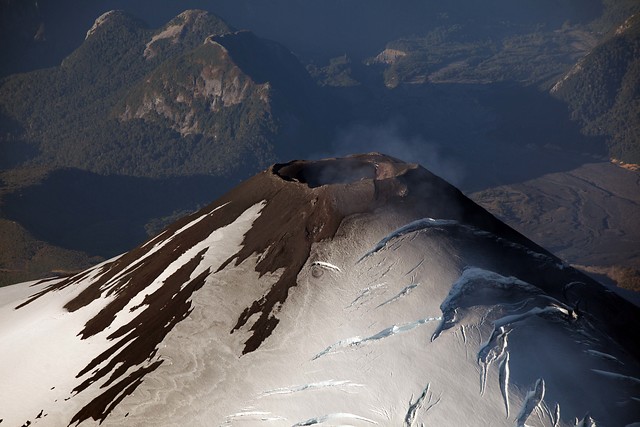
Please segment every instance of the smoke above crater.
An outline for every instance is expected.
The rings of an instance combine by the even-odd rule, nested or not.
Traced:
[[[460,186],[466,177],[465,170],[461,163],[451,156],[444,153],[443,148],[434,141],[429,141],[420,135],[411,134],[404,130],[402,119],[391,119],[386,122],[374,124],[370,123],[355,123],[338,131],[327,152],[318,153],[314,158],[340,157],[354,153],[377,152],[383,153],[411,163],[417,163],[456,186]]]
[[[329,184],[344,184],[361,180],[362,179],[375,179],[376,175],[376,168],[373,163],[355,158],[350,158],[346,159],[324,160],[316,162],[293,162],[281,165],[274,166],[274,172],[285,180],[306,183],[309,187],[313,188]]]

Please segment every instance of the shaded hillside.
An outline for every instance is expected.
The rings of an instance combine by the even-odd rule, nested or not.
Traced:
[[[69,250],[35,238],[17,222],[4,219],[0,219],[0,287],[40,277],[48,277],[71,274],[91,266],[104,259],[100,257],[90,257],[84,252]]]
[[[640,221],[640,176],[638,172],[627,170],[608,162],[586,164],[572,171],[547,174],[538,178],[477,192],[471,196],[474,200],[513,227],[566,261],[590,272],[606,275],[620,286],[640,291],[638,276],[640,272]]]
[[[631,14],[640,11],[640,6],[631,0],[617,1],[605,1],[513,2],[493,1],[480,5],[459,1],[439,6],[439,10],[424,16],[425,24],[421,30],[408,32],[404,36],[387,41],[385,46],[367,60],[370,65],[379,64],[384,70],[384,81],[389,88],[404,83],[479,83],[516,82],[549,88],[565,71],[597,44],[602,35],[618,25]]]
[[[447,17],[455,24],[470,20],[485,21],[509,21],[519,25],[552,21],[555,26],[568,20],[575,23],[585,23],[606,13],[601,26],[606,27],[612,19],[617,23],[629,14],[607,13],[611,9],[618,11],[635,0],[598,0],[524,1],[488,0],[480,4],[472,0],[457,0],[444,3],[420,0],[406,0],[399,3],[382,0],[328,0],[320,2],[301,2],[297,0],[277,0],[267,2],[256,0],[169,0],[158,2],[147,0],[99,0],[90,2],[74,0],[1,0],[0,5],[0,54],[0,73],[9,73],[56,65],[79,45],[95,17],[109,10],[124,9],[137,16],[141,16],[153,26],[160,26],[185,9],[204,9],[219,14],[240,28],[249,28],[262,36],[284,44],[305,57],[326,58],[347,53],[354,55],[359,59],[371,55],[388,41],[431,30],[441,17]]]
[[[394,87],[402,83],[474,83],[517,82],[525,84],[548,85],[595,43],[595,38],[581,27],[568,25],[561,27],[518,25],[503,21],[479,25],[475,22],[453,23],[443,22],[424,36],[401,39],[388,43],[383,51],[369,60],[368,64],[385,63],[384,77],[386,86]]]
[[[597,135],[606,137],[610,156],[628,163],[640,163],[640,13],[629,18],[606,39],[581,60],[551,89],[551,93],[567,102],[575,119],[581,123],[584,132],[589,135]]]
[[[283,146],[296,136],[295,121],[313,125],[295,97],[311,98],[312,84],[306,72],[289,51],[275,43],[264,41],[246,32],[236,33],[218,18],[204,11],[186,11],[158,30],[149,30],[138,20],[122,12],[113,11],[100,16],[88,32],[85,42],[58,67],[7,77],[0,88],[0,112],[4,123],[2,147],[4,162],[10,166],[31,156],[31,163],[42,163],[57,167],[73,167],[100,173],[148,176],[207,174],[222,175],[245,169],[253,171],[273,160],[277,151],[275,139]]]
[[[21,27],[22,50],[3,50],[16,61],[7,68],[25,70],[48,64],[54,67],[6,77],[0,84],[0,169],[35,175],[32,181],[14,185],[9,179],[1,189],[0,216],[17,221],[32,237],[56,246],[110,257],[142,241],[150,230],[159,231],[167,220],[194,209],[205,196],[223,192],[242,174],[251,174],[272,161],[294,158],[325,157],[352,152],[378,150],[421,163],[469,192],[531,180],[550,173],[562,173],[607,155],[604,133],[580,133],[584,123],[573,121],[564,101],[550,95],[548,89],[609,32],[640,7],[635,0],[563,0],[525,1],[490,0],[482,4],[469,0],[444,3],[409,0],[400,4],[379,0],[300,2],[296,0],[170,1],[150,4],[149,0],[80,2],[76,0],[1,1],[8,34]],[[192,186],[172,187],[168,182],[175,176],[193,177]],[[198,9],[180,13],[185,7],[212,8],[235,24],[235,29],[213,13]],[[161,194],[165,186],[171,187],[162,202],[151,201],[140,193]],[[54,208],[48,218],[36,217],[37,207],[46,203]],[[33,172],[42,167],[64,169],[44,178]],[[627,111],[604,123],[633,122]],[[16,39],[0,37],[0,46],[10,46]],[[628,97],[615,102],[621,108],[629,108]],[[68,52],[52,48],[63,39]],[[24,63],[35,51],[49,52]],[[105,211],[94,215],[86,206],[98,207]],[[36,43],[32,33],[44,23]],[[56,236],[56,223],[67,232]],[[627,86],[633,88],[633,78],[626,78]],[[79,196],[70,198],[67,186]],[[264,39],[265,35],[287,46]]]
[[[140,178],[121,176],[104,176],[74,169],[63,169],[50,172],[33,184],[24,184],[3,196],[0,211],[3,217],[17,221],[37,239],[65,248],[108,258],[123,252],[164,228],[166,222],[188,213],[187,209],[193,209],[222,194],[224,188],[237,182],[242,176],[221,178],[210,176],[196,176],[159,179]],[[46,216],[41,211],[41,206],[46,206]]]
[[[413,427],[427,423],[444,427],[475,425],[522,427],[631,426],[637,419],[637,379],[640,375],[639,329],[640,309],[571,267],[489,214],[451,185],[420,166],[375,153],[348,157],[277,164],[244,182],[202,209],[170,225],[165,231],[128,252],[74,275],[0,288],[0,342],[4,343],[0,368],[0,394],[3,398],[2,418],[7,425],[164,427],[170,425],[272,425],[276,427],[330,425]]]

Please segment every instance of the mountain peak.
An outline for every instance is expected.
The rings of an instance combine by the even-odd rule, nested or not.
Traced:
[[[396,178],[404,174],[409,170],[416,169],[418,165],[403,162],[394,158],[378,153],[368,153],[370,154],[355,155],[343,158],[333,158],[314,161],[297,160],[284,164],[279,164],[272,167],[273,173],[285,180],[303,183],[312,188],[328,185],[345,184],[351,184],[366,180],[379,180]]]
[[[202,10],[194,9],[184,11],[169,22],[155,33],[147,44],[143,54],[146,59],[151,59],[167,50],[171,50],[178,47],[182,50],[193,48],[204,41],[207,36],[218,34],[223,34],[234,30],[233,28],[217,16],[209,12]]]
[[[100,31],[104,28],[110,25],[117,25],[125,23],[135,23],[139,24],[140,21],[123,10],[111,10],[100,15],[94,22],[91,28],[87,31],[86,35],[85,40]]]
[[[640,28],[640,13],[633,15],[626,19],[624,23],[617,27],[614,33],[615,36],[619,36],[627,33],[634,30],[634,28]]]
[[[98,29],[98,28],[104,24],[110,19],[121,13],[125,13],[121,10],[113,10],[106,12],[99,16],[94,22],[91,28],[87,31],[85,39],[86,39],[95,33]]]
[[[498,221],[452,186],[420,166],[377,153],[338,158],[277,164],[244,182],[202,210],[180,220],[149,241],[127,253],[76,275],[0,288],[0,334],[4,362],[0,367],[6,410],[1,415],[10,426],[45,416],[50,425],[88,424],[158,426],[165,425],[252,425],[267,420],[278,426],[330,424],[412,426],[429,421],[436,425],[466,425],[475,418],[491,426],[536,425],[568,427],[578,421],[625,426],[637,420],[637,385],[640,374],[637,322],[639,310]],[[56,359],[56,369],[50,369],[50,358]]]
[[[181,20],[185,23],[190,22],[194,22],[204,17],[212,15],[211,13],[205,10],[199,9],[188,9],[179,14],[173,21]]]

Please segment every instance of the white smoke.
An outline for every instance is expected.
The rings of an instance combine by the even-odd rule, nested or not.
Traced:
[[[454,159],[443,154],[441,149],[436,143],[427,141],[421,135],[407,135],[402,129],[401,120],[395,119],[384,123],[374,124],[355,123],[344,129],[340,130],[331,145],[330,152],[326,153],[319,153],[315,158],[332,157],[338,157],[357,153],[378,152],[389,155],[410,163],[417,163],[456,186],[460,186],[464,178],[464,170],[461,164]]]

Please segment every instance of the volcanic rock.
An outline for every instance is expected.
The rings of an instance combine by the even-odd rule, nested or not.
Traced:
[[[639,309],[574,269],[487,213],[448,183],[419,166],[376,153],[343,158],[278,164],[246,181],[201,211],[182,219],[134,250],[73,276],[0,288],[0,416],[7,425],[140,425],[277,425],[416,425],[573,426],[577,422],[624,426],[640,420]]]

